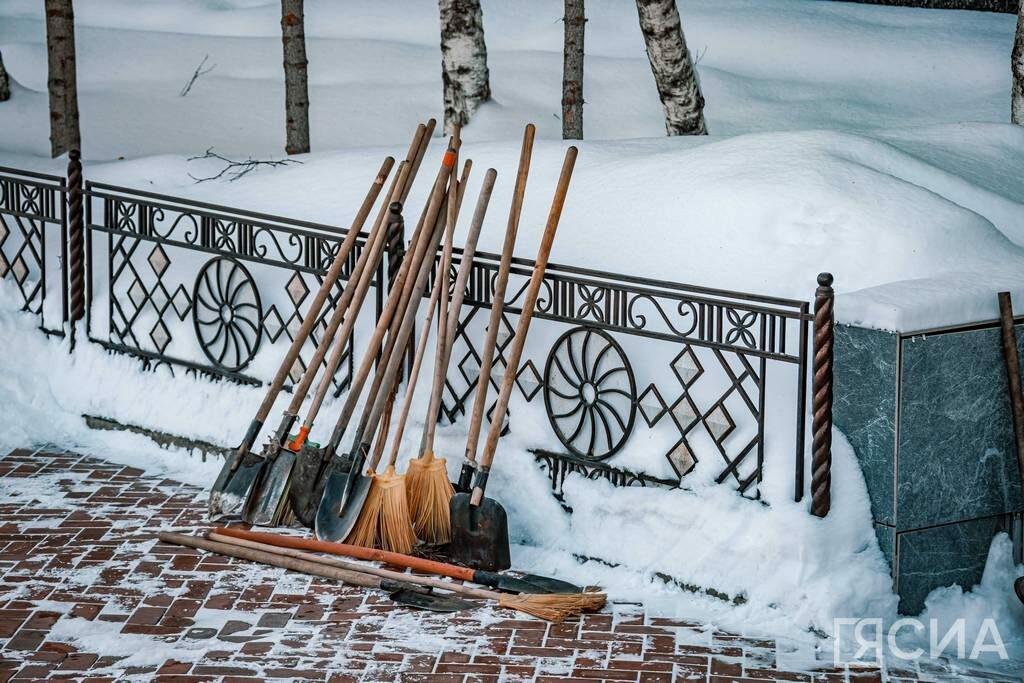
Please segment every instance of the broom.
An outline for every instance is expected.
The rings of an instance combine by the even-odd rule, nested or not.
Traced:
[[[497,172],[492,168],[486,172],[463,252],[450,307],[447,306],[447,291],[442,292],[440,324],[446,326],[443,338],[439,329],[433,386],[420,447],[421,456],[408,462],[406,474],[407,492],[414,530],[419,538],[429,544],[443,544],[450,540],[450,520],[448,504],[455,491],[449,479],[445,458],[435,458],[433,443],[445,380],[458,328],[459,314],[470,274],[478,240],[496,178]]]

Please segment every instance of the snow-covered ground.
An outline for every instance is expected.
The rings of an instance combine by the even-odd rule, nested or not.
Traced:
[[[1024,302],[1024,129],[1008,125],[1013,16],[901,9],[805,0],[681,0],[680,9],[705,91],[710,137],[664,139],[661,112],[631,2],[588,2],[585,134],[553,261],[808,300],[820,270],[835,273],[839,320],[904,330],[995,318],[995,291],[1009,289]],[[306,2],[313,153],[299,158],[303,164],[255,172],[238,181],[195,184],[191,177],[219,171],[216,162],[187,160],[210,147],[233,157],[280,158],[284,131],[278,3],[259,0],[91,1],[77,3],[78,74],[87,178],[333,224],[346,224],[384,154],[403,155],[416,121],[441,114],[436,2]],[[547,482],[522,450],[535,409],[513,406],[520,427],[507,442],[491,488],[509,508],[518,540],[517,561],[608,585],[613,594],[664,603],[665,612],[697,612],[730,625],[806,638],[808,628],[830,631],[832,617],[896,616],[887,570],[871,530],[867,495],[848,444],[836,433],[833,513],[823,521],[770,490],[792,461],[767,460],[768,507],[738,497],[724,486],[698,486],[692,491],[606,490],[601,482],[566,482],[576,514],[568,519],[547,493]],[[140,438],[88,432],[78,416],[93,413],[229,444],[237,440],[261,396],[257,389],[140,372],[134,360],[109,357],[87,344],[68,357],[60,342],[41,338],[31,318],[17,313],[9,289],[0,288],[0,335],[9,347],[0,360],[0,447],[45,440],[172,470],[187,481],[209,483],[215,465],[155,451]],[[499,248],[523,122],[534,121],[539,132],[520,237],[520,254],[531,255],[540,234],[560,161],[561,3],[483,1],[494,98],[464,131],[464,154],[477,162],[472,198],[487,165],[501,173],[480,248]],[[15,85],[13,99],[0,105],[0,165],[61,172],[66,160],[48,160],[46,61],[41,6],[33,0],[0,0],[0,48]],[[928,605],[930,615],[996,613],[1003,639],[1024,639],[1024,612],[1009,593],[1008,576],[1018,572],[997,540],[986,581],[973,595],[937,591]],[[725,606],[659,585],[655,572],[748,598],[744,606]],[[624,564],[616,571],[576,564],[568,554],[600,555]],[[215,66],[184,98],[177,93],[206,54]],[[462,425],[441,431],[443,453],[461,453]],[[408,204],[421,207],[427,185],[421,179]],[[435,140],[424,167],[434,166],[443,145]]]

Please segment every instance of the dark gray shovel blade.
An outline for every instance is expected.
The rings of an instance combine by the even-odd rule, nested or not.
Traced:
[[[396,603],[414,608],[442,612],[452,612],[477,609],[479,604],[450,595],[441,595],[404,589],[390,594],[391,599]]]
[[[458,493],[450,500],[450,513],[452,532],[449,554],[455,563],[486,571],[498,571],[507,569],[511,566],[508,535],[507,514],[503,507],[492,499],[484,497],[478,507],[471,506],[470,494]]]
[[[1024,602],[1024,577],[1020,577],[1015,581],[1014,586],[1015,591],[1018,597],[1023,604]]]
[[[210,518],[215,520],[227,517],[237,517],[241,515],[245,504],[255,483],[263,470],[266,460],[262,457],[250,452],[228,480],[224,488],[217,496],[217,511],[212,504],[213,495],[211,495]]]
[[[296,464],[292,471],[291,482],[288,495],[291,507],[296,516],[302,524],[310,528],[314,528],[317,511],[323,495],[324,488],[330,472],[336,472],[346,476],[351,469],[352,457],[348,455],[334,454],[327,465],[327,472],[321,474],[321,464],[326,456],[321,449],[310,446],[306,443],[298,455]]]
[[[547,593],[551,592],[544,589],[532,583],[511,575],[495,572],[490,572],[478,571],[474,576],[473,581],[503,591],[514,593]]]
[[[532,592],[557,593],[583,593],[583,588],[569,582],[550,577],[531,574],[525,574],[520,578],[525,582],[538,588]]]
[[[275,526],[280,523],[296,458],[295,453],[287,449],[281,449],[265,469],[262,478],[251,490],[242,515],[242,520],[252,525]]]
[[[319,540],[340,541],[347,537],[354,527],[370,490],[372,478],[363,473],[354,471],[347,474],[331,473],[327,480],[317,513],[315,523],[315,534]]]

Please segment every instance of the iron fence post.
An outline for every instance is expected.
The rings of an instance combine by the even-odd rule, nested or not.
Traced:
[[[832,418],[833,394],[834,312],[833,276],[829,273],[820,273],[817,279],[818,285],[815,296],[812,420],[812,469],[811,488],[812,498],[811,511],[814,516],[825,517],[830,511]]]
[[[84,318],[86,305],[85,296],[85,259],[83,209],[83,171],[80,150],[70,150],[67,173],[68,185],[68,226],[69,230],[68,281],[65,285],[68,289],[71,344],[73,349],[75,339],[74,335],[77,322]]]

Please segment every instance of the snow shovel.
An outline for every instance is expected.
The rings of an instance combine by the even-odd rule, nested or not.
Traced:
[[[403,554],[351,545],[241,529],[220,527],[213,530],[214,534],[249,540],[280,547],[334,554],[364,560],[370,560],[483,585],[500,590],[517,593],[582,593],[583,589],[570,583],[548,577],[535,577],[538,581],[527,580],[526,576],[519,577],[497,572],[483,571]],[[550,590],[544,582],[550,582]]]
[[[444,195],[444,188],[455,157],[446,153],[423,214],[411,238],[408,252],[402,262],[392,288],[356,373],[351,380],[348,394],[329,441],[325,447],[303,458],[297,477],[299,481],[291,499],[293,511],[303,524],[313,527],[325,484],[331,472],[347,473],[351,468],[340,468],[343,458],[338,457],[337,450],[360,398],[367,379],[379,357],[381,364],[385,363],[393,345],[393,335],[389,335],[388,343],[380,356],[381,344],[412,295],[410,281],[415,278],[415,268],[426,251],[425,238],[433,231],[425,229],[428,224],[433,229],[440,206],[438,199]],[[380,387],[379,377],[375,377],[366,403],[372,404]],[[429,215],[434,218],[428,223]]]
[[[247,560],[303,573],[337,580],[350,585],[387,591],[393,601],[406,606],[442,612],[453,612],[480,608],[479,604],[449,595],[437,595],[413,583],[383,577],[373,574],[314,561],[307,557],[299,558],[239,544],[169,532],[161,532],[158,537],[161,542],[203,550],[230,557]]]
[[[484,496],[489,473],[518,371],[529,327],[537,301],[577,155],[576,147],[571,146],[567,151],[524,301],[509,354],[507,364],[472,493],[458,493],[451,500],[450,507],[452,526],[451,556],[454,562],[490,571],[506,569],[510,566],[506,510],[498,503]]]
[[[369,443],[388,397],[387,389],[393,384],[404,358],[404,352],[413,328],[417,311],[416,303],[410,303],[403,312],[400,326],[395,335],[390,335],[386,349],[387,365],[375,378],[371,394],[373,402],[363,414],[351,449],[352,465],[346,476],[336,472],[329,473],[315,519],[315,531],[318,538],[335,541],[345,538],[353,529],[368,495],[377,463],[370,463],[367,472],[363,471],[371,443]],[[411,290],[415,293],[422,292],[434,265],[433,254],[437,251],[445,223],[434,211],[428,224],[434,223],[429,239],[425,239],[426,252],[417,258],[419,268]]]
[[[468,492],[476,469],[476,457],[483,416],[485,412],[498,331],[502,326],[502,316],[504,300],[527,182],[535,133],[535,125],[529,124],[525,127],[511,207],[508,218],[504,243],[493,295],[490,316],[482,350],[476,394],[470,421],[465,454],[459,479],[455,486],[455,491]]]
[[[212,520],[238,514],[247,498],[250,490],[260,475],[266,462],[263,456],[250,452],[305,342],[315,324],[331,290],[337,281],[362,228],[394,164],[394,159],[388,156],[383,163],[329,269],[267,392],[234,455],[226,461],[212,487],[208,503],[208,514]]]
[[[292,401],[282,416],[277,432],[265,449],[264,455],[270,463],[247,499],[242,516],[247,523],[274,526],[281,522],[296,460],[314,418],[324,398],[343,356],[364,299],[383,254],[383,248],[388,235],[396,223],[401,221],[401,205],[413,183],[435,122],[431,122],[418,125],[405,160],[401,163],[376,220],[350,276],[350,284],[345,288],[320,342],[293,395]],[[333,344],[334,350],[328,362],[305,422],[296,440],[285,446],[302,404],[329,349]]]

